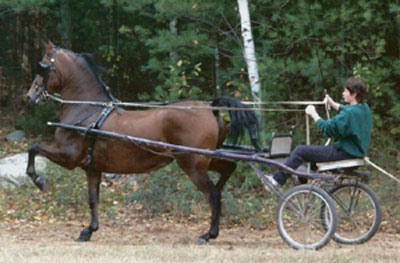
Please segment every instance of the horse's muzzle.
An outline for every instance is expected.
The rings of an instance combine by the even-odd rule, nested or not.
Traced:
[[[36,104],[40,104],[38,105],[44,104],[45,100],[45,97],[41,94],[40,94],[37,96],[32,96],[31,94],[27,94],[27,98],[26,96],[28,102],[33,105]]]

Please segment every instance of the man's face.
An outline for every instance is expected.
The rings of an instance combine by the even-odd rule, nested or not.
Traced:
[[[345,102],[351,105],[357,104],[357,100],[356,99],[357,93],[355,93],[351,94],[349,90],[345,88],[344,89],[342,95],[344,99]]]

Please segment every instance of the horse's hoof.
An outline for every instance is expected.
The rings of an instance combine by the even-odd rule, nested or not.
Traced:
[[[91,235],[91,231],[89,229],[85,228],[80,234],[79,238],[75,241],[80,242],[85,242],[90,241]]]
[[[83,242],[87,242],[90,241],[90,238],[84,238],[80,237],[75,241],[81,243]]]
[[[34,183],[41,191],[46,192],[47,190],[47,179],[45,177],[41,177],[39,176],[35,179]]]
[[[208,241],[206,239],[199,237],[196,242],[196,245],[204,245],[208,244]]]

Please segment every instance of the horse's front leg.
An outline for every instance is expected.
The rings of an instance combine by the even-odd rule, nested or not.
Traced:
[[[31,178],[35,185],[42,191],[46,191],[47,185],[47,179],[44,177],[37,174],[35,168],[35,158],[38,154],[43,156],[47,158],[53,162],[64,167],[68,169],[73,169],[79,164],[82,154],[74,144],[69,144],[68,146],[60,148],[60,147],[47,146],[38,144],[34,144],[29,150],[28,153],[28,164],[26,172]]]
[[[38,145],[34,145],[29,149],[28,154],[28,164],[26,172],[31,178],[33,182],[40,190],[45,192],[47,187],[47,179],[44,177],[39,176],[36,172],[35,167],[35,157],[38,153]]]
[[[91,212],[91,220],[90,225],[82,230],[78,239],[76,240],[79,242],[84,242],[89,241],[91,237],[93,232],[97,231],[99,227],[98,215],[99,193],[100,191],[101,173],[96,171],[87,171],[89,203],[90,208]]]

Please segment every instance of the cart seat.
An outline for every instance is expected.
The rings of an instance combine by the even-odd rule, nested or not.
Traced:
[[[290,155],[292,146],[292,135],[290,134],[277,134],[273,133],[272,136],[269,147],[264,148],[260,154],[262,156],[268,158],[282,158],[287,157]]]
[[[364,159],[348,159],[346,160],[345,160],[330,162],[316,163],[316,165],[318,169],[317,171],[320,172],[332,170],[337,169],[342,169],[356,167],[367,165]]]
[[[261,152],[257,152],[258,155],[267,158],[282,158],[290,156],[292,145],[292,134],[277,134],[273,133],[271,138],[270,145],[264,148],[263,148]],[[251,155],[255,153],[254,147],[250,146],[239,145],[225,144],[225,142],[222,146],[225,150],[223,151],[228,151],[239,154]]]

